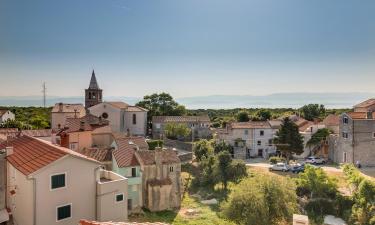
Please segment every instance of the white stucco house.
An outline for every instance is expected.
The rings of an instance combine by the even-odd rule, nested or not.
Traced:
[[[248,122],[236,122],[228,124],[226,128],[217,131],[216,140],[218,142],[223,141],[228,144],[234,147],[234,158],[246,159],[252,157],[257,157],[268,158],[270,154],[276,153],[276,147],[272,143],[274,136],[275,130],[268,121],[250,121]]]
[[[127,179],[113,172],[104,170],[99,162],[66,148],[60,147],[39,139],[27,136],[22,136],[0,145],[0,151],[6,152],[7,168],[7,207],[10,211],[14,224],[21,225],[51,225],[55,224],[64,225],[78,224],[81,219],[104,221],[127,221]]]
[[[147,131],[147,110],[141,107],[128,105],[127,103],[121,102],[103,102],[89,108],[90,113],[96,116],[104,119],[109,121],[109,125],[110,125],[113,132],[118,132],[125,133],[129,132],[131,136],[132,135],[144,136]]]
[[[4,109],[0,109],[0,124],[7,121],[8,120],[15,120],[15,114],[10,111],[11,110]]]

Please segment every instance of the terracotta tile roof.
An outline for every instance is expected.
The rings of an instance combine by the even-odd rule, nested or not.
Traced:
[[[90,158],[92,158],[98,161],[102,162],[111,161],[112,159],[112,150],[108,148],[85,148],[79,151],[78,152]]]
[[[118,148],[117,149],[113,151],[113,156],[114,156],[118,166],[121,168],[124,167],[135,166],[140,165],[135,155],[135,151],[136,151],[138,147],[140,150],[144,150],[148,149],[148,145],[146,142],[144,137],[135,137],[133,136],[129,137],[118,134],[115,134],[114,136],[116,144]]]
[[[48,137],[52,136],[52,130],[50,129],[40,129],[36,130],[23,130],[22,129],[21,134],[24,135],[35,137]]]
[[[29,175],[65,156],[70,155],[95,162],[99,164],[99,162],[95,160],[73,151],[72,150],[54,145],[46,141],[40,140],[39,139],[27,136],[21,136],[5,143],[0,143],[0,149],[4,149],[8,146],[13,146],[13,154],[7,156],[7,161],[11,164],[18,170],[25,175]]]
[[[161,154],[162,164],[179,163],[180,163],[180,160],[176,152],[172,150],[149,150],[145,151],[141,150],[139,151],[136,152],[136,153],[145,165],[152,165],[156,163],[155,159],[155,155],[156,153],[160,153]]]
[[[369,99],[360,103],[355,105],[354,108],[365,108],[370,106],[375,105],[375,98],[370,98],[372,99]]]
[[[135,106],[128,106],[128,109],[127,107],[126,111],[131,112],[147,112],[148,110],[141,107]]]
[[[10,110],[7,109],[0,109],[0,118],[2,116]]]
[[[250,121],[248,122],[234,122],[230,124],[230,127],[233,129],[254,129],[254,128],[258,129],[267,128],[271,128],[270,123],[269,125],[268,121]]]
[[[76,111],[79,115],[80,112],[85,110],[83,104],[73,104],[60,103],[56,103],[54,107],[52,109],[52,113],[62,112],[67,113],[73,113]],[[62,111],[60,111],[60,105],[62,104]]]
[[[282,124],[282,120],[276,119],[278,120],[269,120],[268,123],[270,124],[271,128],[275,129],[279,129],[280,128]]]
[[[367,112],[347,112],[349,113],[345,113],[349,116],[354,120],[359,119],[357,120],[362,119],[369,119],[367,118],[368,116]],[[372,112],[372,118],[375,119],[375,112]]]
[[[153,116],[152,120],[154,124],[155,123],[167,123],[174,122],[178,123],[179,122],[183,123],[189,122],[193,123],[194,122],[210,122],[208,115],[204,115],[206,116]]]
[[[9,133],[18,132],[18,128],[0,128],[0,133]]]
[[[105,102],[113,106],[114,107],[121,109],[125,109],[129,107],[129,105],[127,103],[123,102]]]
[[[338,115],[332,114],[328,115],[323,121],[323,125],[324,124],[327,126],[338,126],[339,124],[340,119]]]
[[[77,225],[171,225],[167,223],[155,222],[99,222],[84,220],[80,220],[79,224]]]
[[[79,118],[67,118],[65,128],[62,129],[61,132],[69,133],[73,132],[86,131],[92,131],[96,129],[97,128],[103,127],[108,125],[109,123],[108,121],[95,116],[90,114],[88,114],[83,117]]]
[[[305,121],[304,122],[299,124],[299,127],[297,123],[297,125],[300,132],[304,132],[310,127],[314,125],[314,122],[308,121],[307,120]]]

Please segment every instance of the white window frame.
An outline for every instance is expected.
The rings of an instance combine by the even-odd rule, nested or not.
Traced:
[[[51,173],[49,183],[50,189],[50,191],[54,191],[64,189],[66,189],[68,185],[67,182],[67,172],[60,172],[62,173],[58,173],[52,174]],[[52,185],[52,176],[61,175],[64,174],[65,176],[65,185],[64,187],[54,188],[53,190]]]
[[[125,197],[124,193],[117,193],[119,194],[115,194],[115,203],[119,203],[124,202],[125,198]],[[123,196],[123,199],[121,201],[117,201],[117,196],[118,196],[121,195]]]
[[[56,222],[66,221],[67,220],[72,218],[73,216],[73,212],[72,203],[66,203],[68,204],[64,204],[62,205],[56,206]],[[58,220],[58,208],[66,206],[67,206],[70,205],[70,217],[65,218],[60,220]]]

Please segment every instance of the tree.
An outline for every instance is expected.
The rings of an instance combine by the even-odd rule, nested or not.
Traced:
[[[151,95],[148,95],[144,96],[143,100],[137,103],[136,105],[145,109],[149,110],[147,114],[148,120],[149,121],[151,121],[153,116],[179,116],[184,115],[186,114],[186,110],[184,106],[177,103],[170,94],[163,92],[159,94],[155,93]]]
[[[256,116],[260,119],[258,120],[265,121],[270,120],[271,118],[271,112],[268,110],[262,109],[258,111],[257,110]]]
[[[26,123],[16,120],[8,120],[0,124],[0,128],[17,128],[23,130],[29,130],[33,128],[32,126]]]
[[[332,199],[336,197],[337,191],[337,186],[336,181],[329,177],[322,168],[316,168],[310,165],[306,165],[303,173],[300,173],[296,181],[298,189],[301,190],[298,192],[303,194],[301,195],[305,195],[307,194],[309,198],[330,198]]]
[[[326,140],[327,137],[331,134],[330,130],[326,128],[321,128],[323,129],[318,129],[316,133],[313,134],[311,138],[307,141],[306,146],[310,146],[311,147],[315,146],[320,145],[322,141]]]
[[[236,118],[237,122],[248,122],[250,120],[249,115],[247,111],[242,110],[242,111],[239,112],[236,116]]]
[[[283,221],[291,219],[293,213],[297,211],[297,197],[295,193],[295,184],[289,179],[276,176],[269,176],[259,175],[261,176],[250,177],[243,180],[236,186],[229,196],[226,202],[222,203],[221,208],[224,216],[237,224],[250,225],[275,225]]]
[[[303,143],[303,138],[299,132],[298,127],[298,126],[291,121],[287,116],[286,118],[284,118],[283,122],[279,130],[276,135],[278,137],[274,138],[274,143],[276,143],[277,147],[277,149],[281,151],[286,155],[287,159],[287,163],[288,163],[291,155],[294,154],[299,154],[303,153],[304,146]]]
[[[179,138],[185,138],[189,136],[191,131],[190,128],[188,128],[186,124],[176,123],[167,123],[164,128],[164,132],[167,137],[167,138],[175,140]]]
[[[371,180],[364,179],[360,184],[358,188],[358,192],[355,193],[354,198],[354,204],[352,210],[351,220],[357,225],[375,225],[375,186],[374,182],[369,181]]]
[[[194,154],[198,162],[199,162],[204,158],[208,158],[210,154],[211,156],[213,152],[213,150],[210,142],[204,139],[195,143],[193,149]]]
[[[312,121],[321,117],[324,117],[326,111],[324,105],[314,104],[307,104],[309,105],[304,105],[301,109],[303,116],[306,120]]]
[[[225,141],[220,141],[218,142],[214,142],[213,146],[214,148],[214,153],[217,154],[223,151],[228,151],[233,157],[234,151],[233,146],[231,146],[231,145],[224,142]]]

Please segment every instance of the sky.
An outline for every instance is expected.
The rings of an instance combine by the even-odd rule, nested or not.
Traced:
[[[48,96],[82,96],[84,89],[88,87],[92,69],[96,71],[97,79],[106,96],[139,96],[164,91],[171,93],[175,97],[218,95],[263,95],[290,92],[374,92],[375,79],[375,1],[369,0],[161,0],[0,0],[0,96],[18,96],[41,95],[42,82],[46,82]]]

